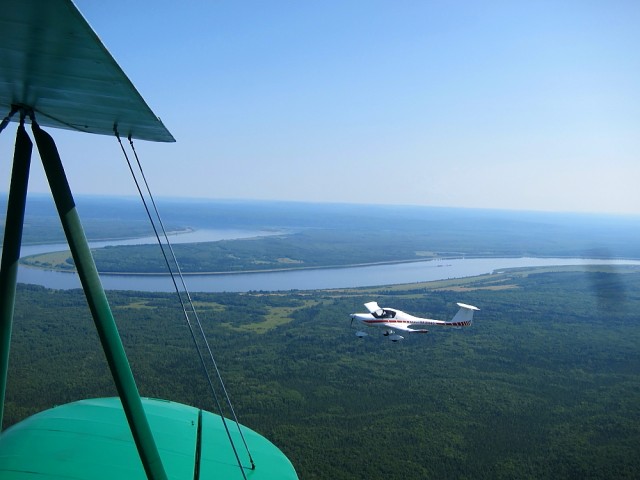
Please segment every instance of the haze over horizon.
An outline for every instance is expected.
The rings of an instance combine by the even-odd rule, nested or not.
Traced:
[[[219,2],[102,2],[77,0],[76,4],[144,98],[177,139],[176,145],[139,142],[136,146],[154,194],[158,196],[437,206],[518,210],[640,214],[640,90],[640,59],[635,51],[640,42],[640,3],[628,1],[507,2],[433,1]],[[72,187],[77,194],[136,195],[117,142],[112,138],[53,130]],[[15,128],[13,124],[0,135],[1,175],[8,180]],[[34,161],[30,192],[48,192],[38,161]]]

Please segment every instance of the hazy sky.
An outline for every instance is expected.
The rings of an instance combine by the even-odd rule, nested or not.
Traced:
[[[326,0],[322,1],[234,0],[169,1],[77,0],[77,5],[157,115],[175,136],[177,144],[137,143],[137,147],[155,195],[430,205],[543,210],[640,213],[640,1],[479,1]],[[78,193],[136,194],[116,141],[110,138],[54,130],[73,189]],[[15,126],[0,134],[0,152],[10,159]],[[36,167],[31,191],[47,191]],[[9,162],[3,160],[0,173],[6,180]]]

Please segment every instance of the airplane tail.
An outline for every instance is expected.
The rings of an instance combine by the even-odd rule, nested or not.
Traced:
[[[461,303],[456,303],[460,308],[459,310],[450,322],[446,322],[446,326],[461,327],[469,326],[472,324],[474,311],[478,311],[480,309],[474,306]]]

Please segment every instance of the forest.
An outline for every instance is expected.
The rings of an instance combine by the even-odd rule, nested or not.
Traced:
[[[515,269],[497,274],[459,280],[347,290],[192,294],[240,421],[270,439],[291,459],[301,479],[413,479],[436,478],[513,479],[568,478],[595,479],[640,477],[640,333],[640,270],[633,267]],[[50,406],[88,397],[115,395],[115,389],[81,290],[51,290],[31,285],[19,285],[10,366],[5,426]],[[115,291],[108,295],[142,395],[165,398],[216,411],[174,294]],[[364,309],[363,303],[371,300],[418,315],[445,319],[456,313],[455,301],[479,306],[472,327],[458,330],[432,330],[426,335],[408,335],[405,341],[394,344],[374,330],[361,340],[349,323],[349,314]]]

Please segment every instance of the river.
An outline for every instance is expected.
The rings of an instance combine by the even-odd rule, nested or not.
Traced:
[[[323,269],[296,270],[275,272],[202,275],[185,275],[185,283],[191,292],[225,292],[311,290],[315,289],[348,288],[397,284],[467,277],[490,273],[509,268],[567,265],[640,265],[640,261],[566,258],[539,258],[524,257],[518,258],[447,259],[395,264]],[[166,292],[175,290],[169,276],[149,275],[101,275],[103,286],[109,290],[129,290]],[[81,287],[76,273],[50,271],[20,266],[18,280],[23,283],[35,284],[56,289],[68,289]]]
[[[226,292],[310,290],[316,289],[347,288],[399,284],[467,277],[490,273],[507,268],[568,265],[640,265],[640,261],[567,258],[493,258],[445,259],[406,263],[322,269],[311,269],[256,273],[185,275],[185,283],[191,292]],[[106,290],[130,290],[168,292],[175,290],[169,275],[100,275],[103,285]],[[20,266],[18,276],[19,282],[39,285],[55,289],[65,289],[80,288],[80,281],[75,273],[59,272]],[[246,238],[277,233],[272,231],[222,230],[195,230],[171,236],[172,243],[200,242],[239,238]],[[92,249],[111,245],[129,245],[155,243],[155,237],[144,238],[90,242]],[[22,246],[22,256],[55,251],[67,250],[66,244]]]

